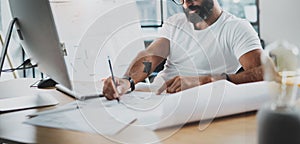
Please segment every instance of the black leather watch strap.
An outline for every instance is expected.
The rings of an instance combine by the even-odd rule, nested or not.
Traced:
[[[231,82],[231,80],[228,74],[224,73],[222,73],[221,76],[223,76],[227,79],[226,80]]]
[[[127,76],[124,76],[123,79],[125,79],[129,81],[130,83],[131,92],[132,91],[136,90],[135,89],[135,84],[132,78]]]

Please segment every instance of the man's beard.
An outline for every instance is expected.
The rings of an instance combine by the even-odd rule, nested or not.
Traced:
[[[204,20],[205,20],[211,16],[212,14],[212,12],[214,4],[213,0],[204,0],[202,4],[201,5],[201,6],[196,5],[192,5],[187,8],[188,9],[184,9],[184,13],[185,13],[189,21],[195,24],[203,21]],[[195,13],[189,14],[190,11],[196,11]]]

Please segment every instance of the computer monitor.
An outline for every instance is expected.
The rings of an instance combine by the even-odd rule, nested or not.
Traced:
[[[19,32],[21,37],[20,42],[24,49],[26,54],[33,60],[38,63],[38,69],[42,72],[46,74],[51,78],[57,82],[61,84],[67,88],[72,89],[72,87],[63,54],[63,49],[61,46],[55,24],[52,12],[50,5],[49,0],[9,0],[10,10],[11,10],[12,18],[17,18],[19,28]]]

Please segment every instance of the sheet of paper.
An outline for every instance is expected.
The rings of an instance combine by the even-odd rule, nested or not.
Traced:
[[[278,94],[278,88],[279,86],[274,83],[270,82],[259,82],[244,84],[236,85],[225,80],[221,80],[213,83],[211,83],[193,88],[177,93],[168,96],[163,103],[163,114],[160,121],[158,123],[151,126],[152,129],[157,129],[177,125],[181,125],[190,122],[206,120],[211,119],[218,117],[241,113],[255,110],[259,109],[262,105],[270,100],[272,95]],[[269,91],[269,87],[273,87],[273,91]]]
[[[120,97],[120,103],[127,108],[127,112],[129,112],[137,118],[138,122],[133,125],[144,126],[148,127],[151,125],[156,123],[160,121],[163,114],[163,106],[162,104],[165,100],[169,94],[165,94],[157,95],[153,92],[143,92],[135,91]]]
[[[127,127],[131,123],[137,119],[132,115],[129,114],[131,113],[123,112],[127,109],[124,107],[122,108],[114,106],[105,108],[102,104],[101,106],[102,100],[98,99],[95,99],[81,104],[76,102],[69,104],[64,107],[62,107],[58,110],[50,110],[50,112],[38,113],[39,115],[33,118],[25,120],[25,123],[35,125],[55,128],[59,128],[63,129],[81,131],[85,132],[96,133],[106,135],[115,135],[123,129]],[[108,102],[112,105],[117,105],[110,102]],[[79,108],[75,107],[79,104]],[[119,110],[114,110],[117,108]],[[74,107],[74,109],[71,108]]]
[[[147,127],[154,130],[172,126],[181,126],[186,123],[191,122],[206,120],[229,115],[256,110],[266,102],[271,99],[271,96],[278,94],[279,86],[271,82],[259,82],[236,85],[225,80],[221,80],[186,90],[178,93],[157,95],[153,92],[141,92],[135,91],[120,97],[120,104],[116,101],[108,101],[105,99],[93,99],[84,103],[79,105],[82,109],[66,110],[68,111],[52,114],[42,115],[27,121],[29,123],[53,127],[60,128],[91,132],[95,132],[95,128],[100,134],[114,134],[136,119],[138,121],[132,125]],[[73,104],[69,104],[70,108]],[[272,91],[269,90],[271,86]]]
[[[278,85],[271,82],[259,82],[236,85],[225,80],[222,80],[193,88],[174,94],[165,94],[161,96],[157,96],[154,92],[133,92],[122,97],[121,96],[121,101],[130,111],[133,114],[137,117],[138,124],[146,126],[154,130],[171,126],[182,125],[186,123],[191,122],[212,119],[218,117],[241,113],[259,109],[261,105],[270,100],[272,95],[276,95],[278,92]],[[153,86],[146,84],[138,86],[143,89],[148,88]],[[269,87],[273,87],[273,91],[269,91]]]
[[[154,92],[143,92],[135,91],[120,97],[121,103],[127,107],[127,108],[132,109],[139,111],[145,111],[153,109],[157,107],[163,102],[166,97],[165,96],[169,94],[156,95]]]

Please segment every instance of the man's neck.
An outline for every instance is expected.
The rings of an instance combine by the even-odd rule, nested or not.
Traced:
[[[215,7],[214,7],[211,15],[205,20],[201,22],[194,24],[195,31],[196,30],[201,30],[205,29],[210,26],[217,21],[219,17],[220,17],[222,13],[222,9],[218,6],[217,6]]]

